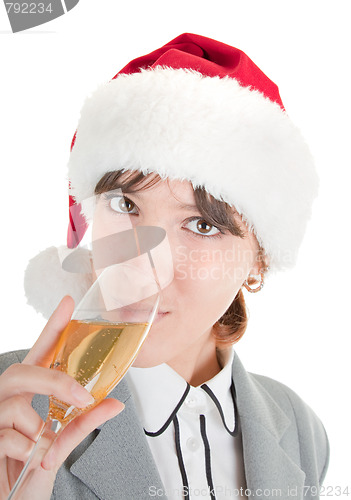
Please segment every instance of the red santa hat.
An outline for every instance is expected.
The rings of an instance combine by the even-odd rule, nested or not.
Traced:
[[[202,186],[216,198],[234,206],[254,233],[269,258],[271,271],[282,270],[294,266],[318,186],[318,179],[310,152],[302,136],[285,111],[278,88],[241,50],[208,38],[193,34],[183,34],[160,48],[127,64],[112,80],[101,86],[85,101],[72,145],[68,166],[68,174],[70,181],[70,220],[67,243],[69,248],[77,246],[83,237],[91,212],[84,200],[93,197],[96,184],[105,173],[117,170],[136,170],[145,173],[156,172],[163,178],[189,180],[195,187]],[[50,291],[53,281],[52,271],[44,271],[44,261],[48,260],[51,268],[58,251],[52,248],[32,260],[26,272],[25,285],[29,303],[47,316],[66,292],[78,301],[91,282],[89,274],[76,275],[63,270],[57,281],[57,292],[54,297],[36,286],[35,296],[33,282],[39,276],[49,272]]]

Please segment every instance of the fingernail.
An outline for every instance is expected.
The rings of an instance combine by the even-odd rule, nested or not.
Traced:
[[[91,404],[95,401],[94,397],[82,386],[78,384],[73,384],[71,390],[72,393],[77,402],[82,406],[87,406]]]
[[[124,404],[120,402],[120,406],[117,412],[114,416],[110,417],[110,419],[109,420],[116,417],[125,409],[125,405]]]
[[[48,471],[53,469],[55,465],[55,460],[54,453],[50,449],[44,458],[41,464],[42,468]]]

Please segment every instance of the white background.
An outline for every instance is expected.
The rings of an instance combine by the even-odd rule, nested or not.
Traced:
[[[82,0],[72,11],[56,20],[23,33],[12,34],[4,6],[0,4],[0,44],[1,58],[0,77],[1,248],[2,326],[0,334],[0,352],[31,346],[45,323],[42,317],[27,305],[23,290],[23,274],[29,259],[47,247],[65,243],[67,224],[67,191],[66,166],[70,145],[84,97],[101,83],[108,80],[131,59],[151,51],[184,32],[198,33],[241,48],[280,88],[282,98],[289,115],[302,130],[315,158],[321,181],[319,198],[294,270],[271,277],[261,293],[247,296],[251,316],[248,330],[236,349],[247,369],[276,378],[293,388],[319,415],[328,431],[331,447],[331,463],[325,484],[335,489],[328,496],[337,498],[336,486],[351,488],[350,469],[350,324],[348,316],[350,308],[350,216],[348,200],[350,196],[350,41],[350,9],[348,1],[279,0],[153,1]]]

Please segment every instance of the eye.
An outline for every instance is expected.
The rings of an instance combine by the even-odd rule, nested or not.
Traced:
[[[128,213],[126,214],[134,213],[132,214],[137,213],[136,210],[136,206],[133,201],[125,197],[121,196],[115,196],[109,200],[109,204],[112,210],[118,213]]]
[[[210,224],[204,219],[197,217],[195,217],[187,222],[184,227],[185,227],[197,235],[206,237],[207,236],[214,236],[218,235],[222,233],[216,226]]]

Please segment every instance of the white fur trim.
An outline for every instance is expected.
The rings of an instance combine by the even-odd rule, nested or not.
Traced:
[[[208,192],[234,206],[256,233],[259,241],[270,257],[272,270],[290,268],[295,262],[307,221],[310,217],[312,201],[317,194],[318,180],[309,150],[299,131],[280,107],[256,91],[242,87],[232,78],[205,77],[194,71],[158,67],[129,75],[121,75],[99,88],[84,104],[77,130],[77,136],[69,161],[69,175],[72,185],[72,193],[78,202],[93,195],[95,185],[106,172],[121,169],[139,170],[143,172],[157,172],[163,177],[190,180],[194,186],[204,186]]]
[[[88,274],[67,272],[62,267],[60,255],[62,251],[66,254],[68,249],[64,247],[58,249],[55,247],[49,247],[30,260],[25,273],[24,286],[28,304],[32,306],[47,319],[48,319],[59,303],[65,295],[71,295],[77,305],[92,283],[92,275]]]

